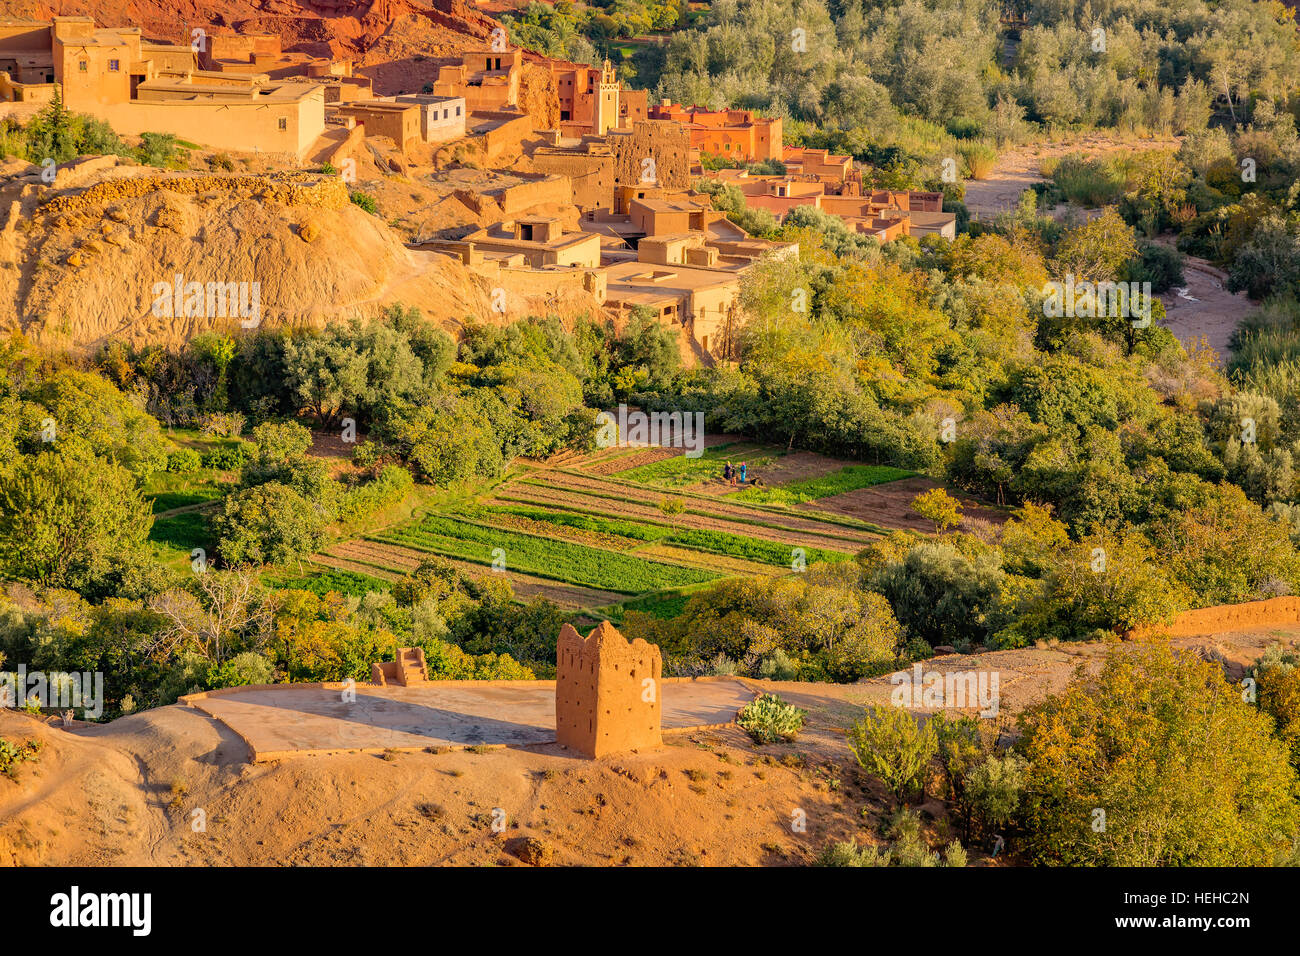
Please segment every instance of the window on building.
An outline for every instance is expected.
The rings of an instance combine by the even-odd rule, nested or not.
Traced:
[[[120,61],[116,59],[110,59],[108,62],[108,70],[111,72],[118,72],[120,68]]]
[[[456,110],[456,116],[459,116],[458,117],[462,115],[462,107],[457,105]]]
[[[278,129],[281,131],[287,131],[287,118],[279,118],[278,123]]]
[[[78,63],[79,72],[84,73],[88,72],[88,61],[84,60],[80,60]]]
[[[442,118],[445,120],[449,118],[449,110],[445,108],[442,112]]]

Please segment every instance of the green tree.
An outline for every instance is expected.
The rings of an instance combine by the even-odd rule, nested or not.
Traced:
[[[69,444],[66,448],[37,455],[22,456],[10,472],[0,474],[0,567],[5,575],[32,581],[46,586],[84,590],[98,588],[126,556],[142,548],[153,522],[149,506],[144,500],[133,476],[125,468],[92,455],[84,444]]]
[[[218,552],[228,566],[261,565],[301,559],[319,547],[327,517],[316,504],[305,499],[294,489],[276,482],[269,482],[228,495],[223,501],[221,511],[212,519],[214,535],[218,540]]]
[[[910,509],[920,516],[933,522],[936,535],[961,523],[961,503],[941,488],[935,488],[915,496],[910,503]]]
[[[1042,864],[1121,866],[1227,866],[1268,865],[1294,844],[1300,821],[1295,799],[1297,782],[1286,747],[1270,734],[1270,721],[1242,700],[1241,692],[1225,683],[1220,666],[1160,643],[1114,651],[1095,675],[1081,668],[1066,689],[1021,713],[1022,752],[1028,762],[1021,820],[1026,835],[1021,844],[1031,862]]]
[[[902,708],[882,706],[867,709],[862,720],[852,724],[849,735],[850,746],[860,766],[881,780],[897,798],[901,807],[909,792],[924,785],[930,761],[937,752],[938,742],[935,728],[927,721],[918,722],[912,714]]]

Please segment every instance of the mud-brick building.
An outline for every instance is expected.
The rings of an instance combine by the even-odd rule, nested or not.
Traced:
[[[783,159],[783,125],[780,117],[762,117],[753,111],[729,109],[714,111],[694,106],[688,107],[665,101],[649,107],[650,119],[671,120],[684,126],[689,133],[691,146],[705,153],[736,161],[749,163]]]
[[[7,69],[0,85],[0,95],[12,100],[18,94],[48,101],[60,86],[65,107],[107,121],[120,134],[166,132],[201,144],[238,150],[286,153],[301,159],[324,130],[324,92],[318,84],[278,82],[263,74],[233,76],[201,69],[192,47],[145,41],[139,27],[97,29],[91,17],[56,17],[51,21],[32,21],[21,27],[10,21],[0,32],[0,62],[33,79],[48,77],[46,82],[15,89]],[[49,49],[49,68],[36,64],[33,50]]]

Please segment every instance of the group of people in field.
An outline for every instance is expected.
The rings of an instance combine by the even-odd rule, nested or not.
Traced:
[[[723,477],[724,481],[732,486],[736,486],[738,482],[743,485],[747,479],[747,464],[743,461],[737,466],[733,466],[732,462],[728,461],[724,464],[723,473]]]

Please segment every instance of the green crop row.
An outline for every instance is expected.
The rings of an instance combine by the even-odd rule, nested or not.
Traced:
[[[438,553],[486,564],[503,555],[506,568],[592,588],[634,594],[710,580],[719,576],[707,571],[656,562],[574,543],[484,527],[448,517],[430,516],[378,536],[373,539],[434,553]]]

